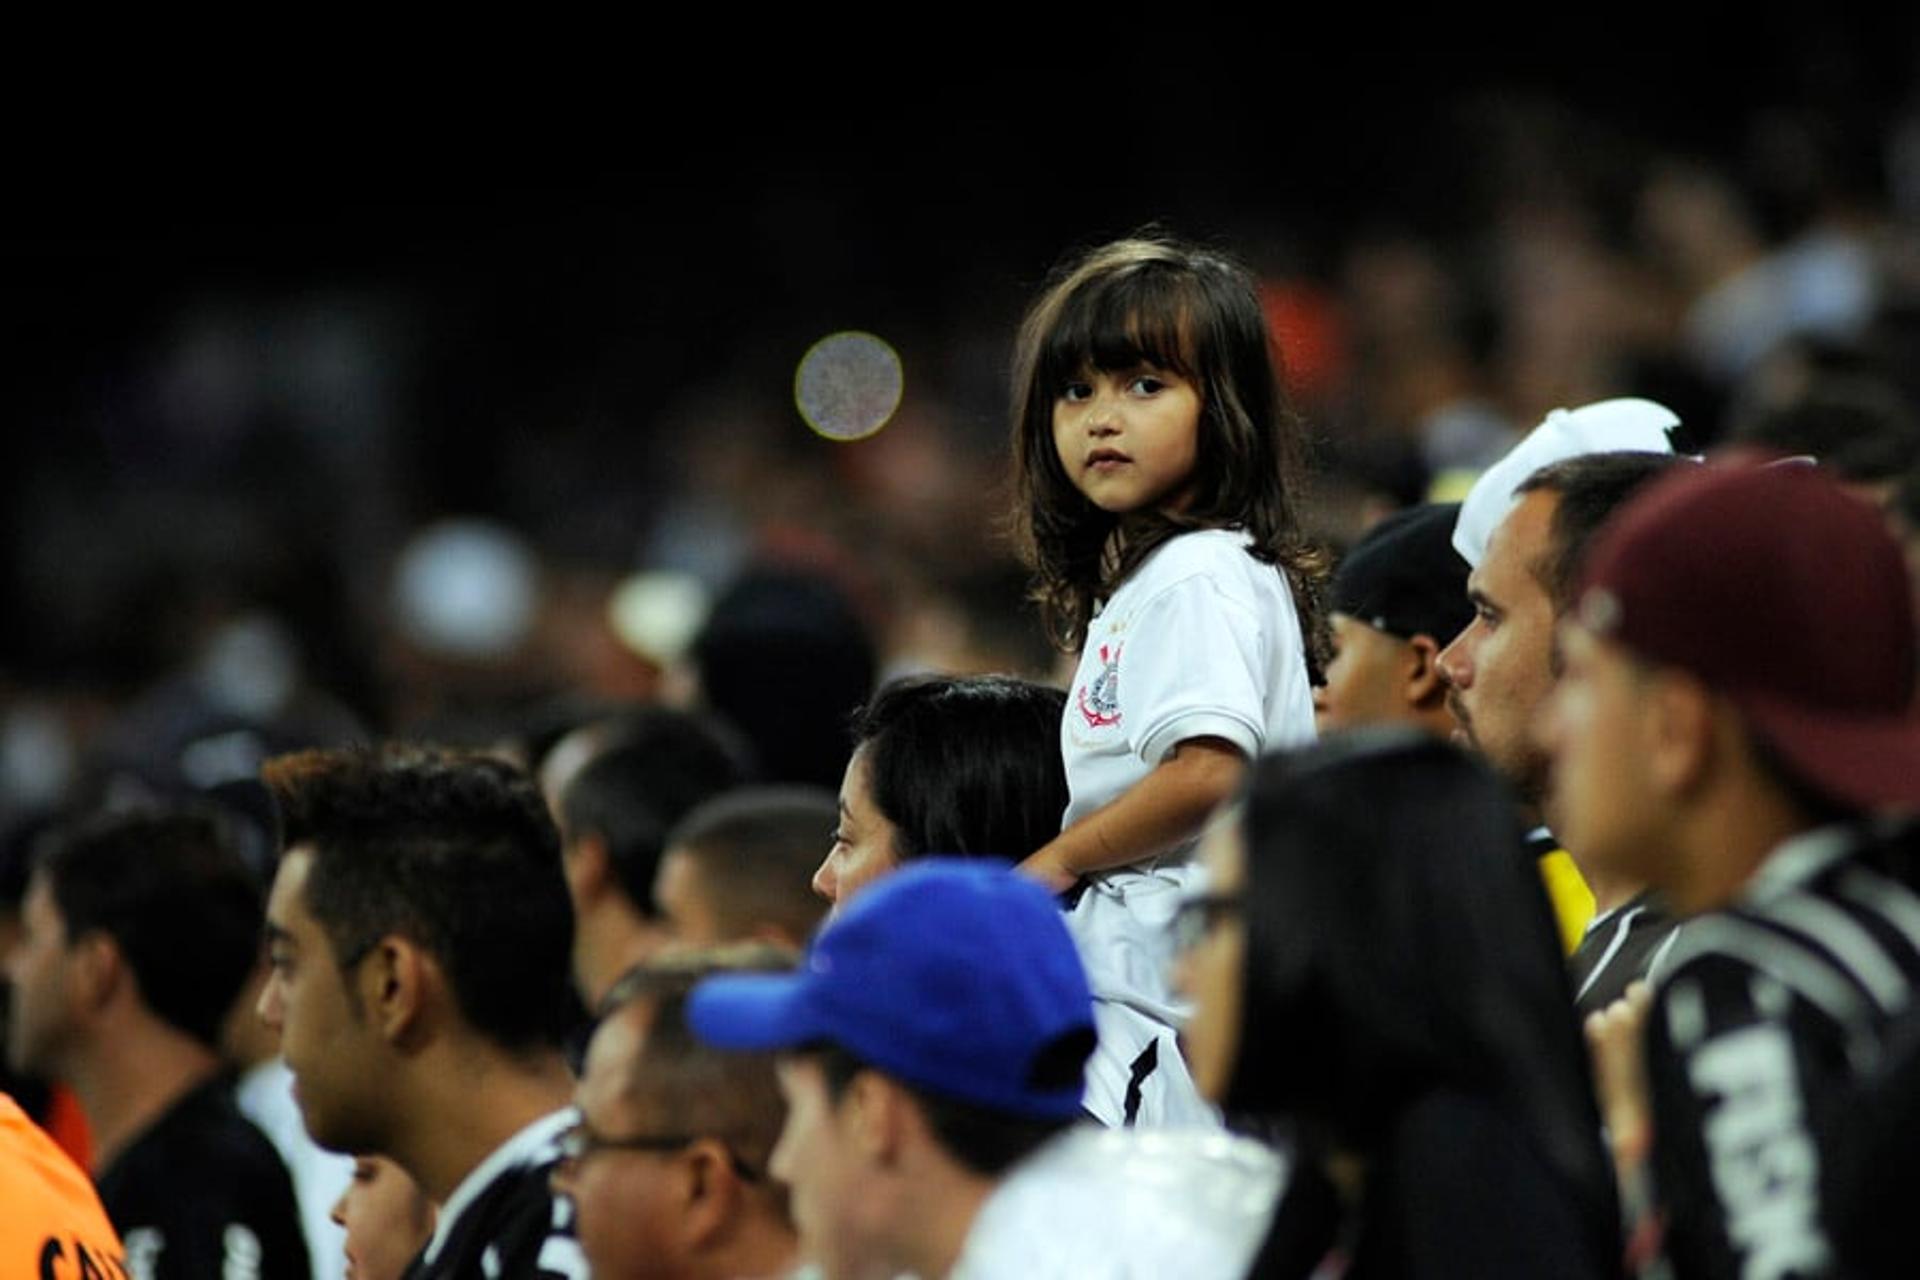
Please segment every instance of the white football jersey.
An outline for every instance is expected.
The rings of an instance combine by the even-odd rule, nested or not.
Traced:
[[[1062,824],[1068,827],[1138,784],[1181,742],[1204,736],[1225,739],[1253,759],[1266,751],[1308,743],[1314,738],[1312,695],[1298,617],[1285,573],[1248,555],[1249,538],[1237,531],[1209,530],[1179,536],[1155,551],[1113,595],[1094,619],[1068,697],[1061,739],[1070,797]],[[1190,890],[1192,843],[1143,862],[1094,874],[1068,917],[1094,992],[1100,1044],[1087,1070],[1086,1108],[1108,1125],[1204,1123],[1212,1117],[1179,1058],[1175,1037],[1189,1010],[1170,985],[1173,916]]]

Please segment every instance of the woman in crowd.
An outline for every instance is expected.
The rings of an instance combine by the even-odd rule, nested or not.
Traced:
[[[345,1230],[346,1280],[398,1280],[428,1243],[437,1221],[437,1209],[407,1172],[389,1159],[375,1155],[356,1156],[350,1182],[331,1212],[332,1220]]]
[[[1065,700],[1062,691],[1010,676],[909,678],[888,684],[855,716],[855,747],[840,789],[838,821],[829,851],[814,879],[815,891],[838,906],[859,889],[909,859],[931,853],[1021,860],[1057,835],[1068,797],[1059,745],[1059,726]]]
[[[1232,1116],[1292,1122],[1311,1187],[1322,1173],[1338,1192],[1334,1221],[1303,1221],[1299,1203],[1284,1203],[1254,1275],[1307,1275],[1328,1239],[1351,1256],[1349,1276],[1506,1275],[1601,1277],[1619,1273],[1617,1204],[1548,905],[1522,850],[1510,801],[1483,768],[1427,737],[1387,730],[1260,761],[1241,800],[1214,826],[1205,843],[1206,887],[1184,910],[1182,980],[1200,1005],[1186,1039],[1197,1083]]]

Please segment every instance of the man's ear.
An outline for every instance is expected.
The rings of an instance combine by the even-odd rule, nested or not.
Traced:
[[[400,1044],[416,1039],[426,1023],[430,1003],[446,989],[437,960],[412,940],[397,934],[389,934],[376,943],[357,970],[357,990],[367,1018],[389,1043]]]
[[[701,1138],[692,1143],[682,1154],[678,1162],[676,1192],[680,1199],[680,1207],[676,1217],[682,1236],[689,1248],[696,1248],[719,1236],[734,1216],[743,1188],[729,1149],[716,1138]]]
[[[107,931],[96,929],[83,934],[73,945],[73,973],[77,986],[74,994],[80,1009],[87,1013],[96,1013],[106,1008],[134,979],[116,940]]]
[[[1401,670],[1403,695],[1408,707],[1417,710],[1434,710],[1444,704],[1447,687],[1439,670],[1438,657],[1443,646],[1431,635],[1417,634],[1406,642]]]
[[[1644,695],[1647,705],[1643,741],[1651,782],[1664,794],[1683,794],[1694,789],[1709,772],[1717,751],[1723,750],[1715,698],[1699,680],[1680,672],[1662,672],[1648,676]]]
[[[842,1095],[836,1115],[856,1149],[876,1163],[891,1164],[898,1158],[912,1124],[918,1119],[917,1107],[904,1088],[875,1071],[863,1070],[855,1075]]]
[[[580,835],[566,847],[563,859],[563,871],[576,907],[593,901],[599,897],[612,877],[611,854],[605,837],[596,831]]]

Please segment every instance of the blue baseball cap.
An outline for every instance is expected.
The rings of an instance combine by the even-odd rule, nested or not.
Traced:
[[[903,1082],[959,1102],[1021,1117],[1072,1119],[1080,1113],[1084,1062],[1094,1043],[1091,994],[1079,956],[1053,897],[1037,883],[991,861],[934,857],[919,859],[863,891],[816,935],[798,969],[787,975],[721,975],[703,981],[691,995],[687,1017],[697,1036],[721,1048],[767,1052],[828,1042]]]

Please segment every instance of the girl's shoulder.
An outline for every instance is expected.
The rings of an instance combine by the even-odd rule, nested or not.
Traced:
[[[1181,533],[1154,550],[1096,612],[1096,617],[1129,626],[1145,612],[1200,588],[1207,598],[1228,602],[1234,609],[1254,618],[1294,617],[1296,610],[1284,571],[1251,555],[1252,540],[1242,531],[1210,529]]]
[[[1218,582],[1237,585],[1249,590],[1286,590],[1285,575],[1275,566],[1252,555],[1252,537],[1243,531],[1232,529],[1203,529],[1182,533],[1168,540],[1141,563],[1132,578],[1149,590],[1161,589],[1191,577],[1206,576]]]
[[[1238,559],[1258,564],[1248,552],[1252,545],[1251,537],[1242,530],[1209,528],[1193,530],[1177,534],[1155,549],[1141,564],[1139,572],[1143,574],[1151,569],[1161,570],[1204,569],[1218,565],[1237,565]]]

